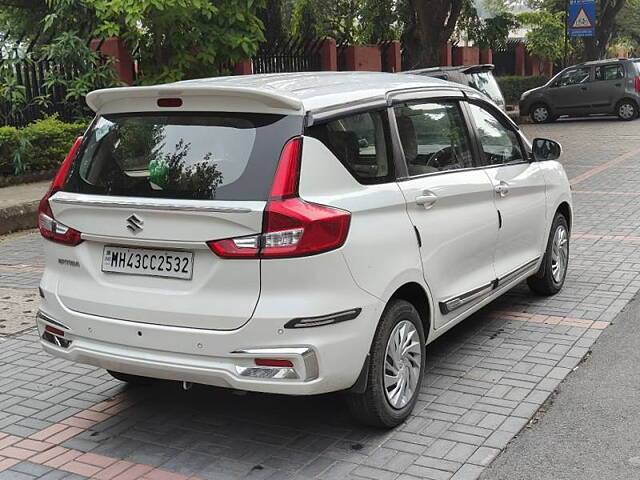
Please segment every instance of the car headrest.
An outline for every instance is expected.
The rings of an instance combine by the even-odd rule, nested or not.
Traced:
[[[397,116],[396,119],[399,135],[402,145],[407,163],[413,162],[417,157],[417,141],[415,128],[410,118],[406,116]]]

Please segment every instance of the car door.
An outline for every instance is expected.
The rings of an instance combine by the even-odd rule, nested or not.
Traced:
[[[415,228],[419,241],[424,277],[437,307],[434,313],[434,326],[439,329],[493,290],[496,276],[493,267],[493,254],[497,240],[498,222],[493,196],[493,186],[483,170],[477,168],[473,147],[460,102],[455,99],[423,99],[404,101],[393,106],[393,120],[408,174],[397,182],[406,200],[407,212]]]
[[[516,127],[498,110],[486,103],[480,101],[467,103],[471,119],[472,119],[485,173],[490,180],[494,191],[494,199],[499,219],[498,239],[495,246],[494,265],[499,284],[503,284],[536,267],[542,254],[546,237],[546,184],[544,175],[539,164],[530,160],[530,156]]]
[[[591,67],[575,67],[569,69],[562,73],[549,89],[549,95],[551,99],[551,107],[557,115],[565,115],[589,113],[590,103],[588,94],[591,87]]]
[[[613,63],[615,64],[599,65],[594,68],[594,79],[587,94],[594,113],[608,113],[614,111],[616,103],[624,96],[625,86],[625,71],[622,63]]]

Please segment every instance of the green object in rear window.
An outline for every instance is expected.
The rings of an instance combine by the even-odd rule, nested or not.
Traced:
[[[152,189],[154,186],[158,189],[162,189],[166,188],[168,182],[169,176],[169,166],[165,159],[162,158],[158,159],[153,159],[149,162],[148,166],[149,170],[149,180],[152,185]]]

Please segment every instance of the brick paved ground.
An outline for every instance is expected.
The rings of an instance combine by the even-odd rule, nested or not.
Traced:
[[[563,161],[574,184],[575,219],[570,268],[564,290],[554,298],[533,297],[523,285],[463,323],[429,347],[427,377],[414,416],[398,428],[387,432],[358,427],[346,414],[339,395],[303,398],[255,394],[242,394],[198,385],[186,393],[170,382],[129,390],[100,370],[55,359],[41,352],[32,329],[13,320],[16,312],[29,312],[42,261],[37,234],[15,236],[0,243],[0,297],[15,303],[0,312],[0,325],[17,334],[0,336],[0,479],[161,479],[291,478],[452,479],[476,479],[484,468],[528,422],[563,379],[578,366],[609,322],[640,289],[640,140],[638,124],[604,120],[588,120],[527,127],[529,137],[546,136],[560,140],[566,148]]]

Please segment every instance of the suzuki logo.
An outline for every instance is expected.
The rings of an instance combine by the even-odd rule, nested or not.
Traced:
[[[134,214],[131,215],[131,216],[126,219],[127,224],[126,227],[128,230],[135,234],[139,233],[143,229],[144,221],[140,218]]]

